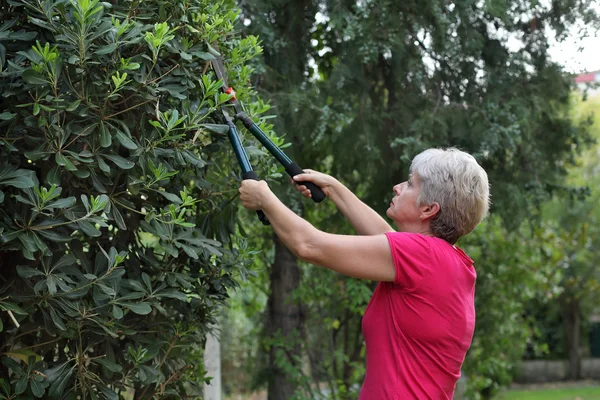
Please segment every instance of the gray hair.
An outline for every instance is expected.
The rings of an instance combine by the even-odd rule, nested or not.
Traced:
[[[445,240],[451,244],[455,244],[459,238],[471,232],[487,214],[489,207],[489,186],[487,174],[472,155],[454,148],[446,149],[428,149],[417,155],[412,161],[410,168],[410,172],[419,176],[421,189],[417,202],[417,206],[428,205],[435,203],[440,204],[440,211],[431,222],[430,229],[435,236]]]

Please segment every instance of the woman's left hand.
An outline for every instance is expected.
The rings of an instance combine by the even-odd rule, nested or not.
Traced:
[[[256,181],[251,179],[247,179],[242,181],[239,191],[241,200],[244,207],[251,210],[259,210],[263,208],[265,199],[272,193],[266,181]]]

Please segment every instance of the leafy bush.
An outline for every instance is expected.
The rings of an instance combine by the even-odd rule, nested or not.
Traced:
[[[269,109],[246,84],[253,70],[248,62],[261,51],[255,36],[241,38],[233,28],[239,14],[231,0],[122,1],[103,4],[97,0],[30,0],[0,4],[0,94],[0,204],[0,342],[1,348],[0,398],[115,399],[127,395],[137,398],[198,396],[205,378],[201,355],[203,344],[217,307],[227,298],[227,288],[235,286],[234,274],[246,274],[250,256],[243,241],[235,237],[236,209],[230,205],[237,192],[237,166],[215,109],[229,99],[209,67],[218,43],[237,91],[253,116]]]

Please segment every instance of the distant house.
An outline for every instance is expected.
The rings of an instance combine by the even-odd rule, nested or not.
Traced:
[[[575,76],[575,82],[579,90],[584,91],[582,90],[588,89],[588,94],[594,94],[599,92],[600,82],[600,71],[593,72],[587,72],[579,74]]]

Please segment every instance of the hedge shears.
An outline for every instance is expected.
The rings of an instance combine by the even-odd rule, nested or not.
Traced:
[[[253,121],[249,116],[244,113],[239,102],[236,98],[234,89],[227,84],[226,70],[221,56],[212,55],[216,58],[211,61],[212,66],[218,79],[222,80],[223,84],[221,91],[232,96],[228,103],[232,105],[236,115],[232,118],[225,107],[221,107],[221,111],[224,123],[228,126],[228,136],[241,169],[243,179],[259,180],[258,176],[252,167],[240,139],[234,120],[239,120],[259,141],[284,168],[291,177],[304,173],[301,167],[290,159]],[[326,197],[323,191],[318,186],[311,182],[295,182],[306,186],[311,192],[311,198],[317,203],[321,202]],[[265,225],[269,225],[269,221],[262,210],[257,210],[257,214],[261,222]]]

